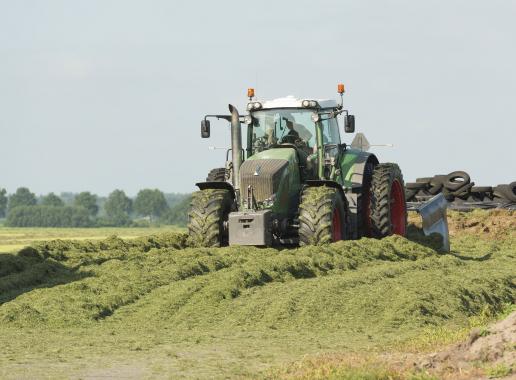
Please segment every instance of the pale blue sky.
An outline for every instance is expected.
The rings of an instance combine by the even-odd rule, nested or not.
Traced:
[[[226,124],[212,124],[212,140],[199,139],[199,122],[205,113],[225,113],[230,101],[244,112],[247,86],[255,87],[259,99],[273,98],[291,94],[299,97],[334,98],[338,81],[346,84],[345,104],[357,117],[357,131],[364,132],[372,143],[394,143],[394,148],[373,148],[382,161],[399,162],[407,180],[460,169],[468,171],[477,185],[494,185],[516,180],[516,1],[253,1],[202,1],[53,0],[0,0],[0,126],[2,147],[0,185],[12,193],[18,186],[27,186],[37,193],[89,190],[104,195],[118,187],[133,195],[141,188],[156,187],[168,192],[193,190],[195,181],[203,180],[210,168],[223,166],[225,152],[208,150],[209,145],[225,146],[230,142]]]

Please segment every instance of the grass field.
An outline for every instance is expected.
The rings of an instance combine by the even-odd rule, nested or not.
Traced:
[[[125,239],[133,238],[160,233],[166,231],[182,231],[182,229],[174,226],[169,226],[145,228],[119,228],[115,227],[103,228],[17,228],[0,226],[0,252],[15,252],[28,245],[34,242],[39,241],[58,239],[66,240],[67,239],[78,240],[93,239],[95,240],[104,239],[110,236],[115,235]]]
[[[430,351],[465,338],[472,327],[481,326],[512,310],[515,298],[516,234],[514,213],[451,214],[452,252],[444,255],[425,244],[399,237],[340,242],[327,246],[284,250],[236,247],[213,249],[188,248],[185,235],[173,231],[119,230],[120,237],[140,236],[139,231],[159,233],[152,236],[127,239],[112,237],[102,240],[37,242],[17,253],[0,253],[0,378],[235,378],[432,379],[433,375],[413,370],[403,371],[376,364],[387,353],[395,358]],[[113,235],[114,230],[87,230],[48,231],[47,237],[89,238]],[[17,231],[6,232],[1,244],[44,239],[44,231],[30,229],[25,237],[9,240]]]

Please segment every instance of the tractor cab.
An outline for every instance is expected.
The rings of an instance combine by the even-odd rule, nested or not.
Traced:
[[[251,148],[252,152],[272,148],[279,144],[293,144],[301,148],[315,152],[317,148],[316,135],[317,121],[319,109],[311,108],[300,107],[303,101],[292,97],[288,97],[267,102],[257,110],[251,109],[259,102],[253,103],[249,103],[248,107],[249,113],[245,120],[248,125],[248,144]],[[336,118],[322,120],[323,139],[326,143],[335,144],[340,144],[340,135]],[[320,110],[326,113],[335,112],[335,108],[320,109]],[[290,107],[276,107],[289,103]]]
[[[333,100],[321,99],[323,100],[298,99],[292,96],[262,102],[253,100],[254,90],[250,88],[250,100],[247,106],[248,113],[243,120],[247,126],[247,146],[246,150],[248,158],[265,150],[289,147],[294,147],[297,151],[303,178],[314,180],[326,175],[324,170],[318,170],[319,160],[325,160],[336,159],[339,149],[346,145],[341,144],[341,139],[337,115],[346,112],[345,123],[347,133],[354,131],[354,117],[342,109],[342,101],[340,104]]]

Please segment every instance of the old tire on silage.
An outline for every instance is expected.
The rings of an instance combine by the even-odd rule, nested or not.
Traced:
[[[320,187],[308,187],[304,189],[301,195],[301,200],[299,208],[299,243],[301,246],[310,245],[319,245],[328,244],[332,242],[349,238],[349,213],[346,199],[342,197],[337,189],[322,186]]]
[[[474,193],[492,193],[493,191],[493,187],[489,186],[475,186],[471,188],[471,192]]]
[[[406,183],[405,186],[405,191],[406,201],[408,202],[412,202],[417,201],[416,196],[419,193],[427,188],[428,184],[426,183],[418,182],[414,182],[416,183]]]
[[[392,163],[378,164],[374,170],[371,191],[371,221],[373,237],[378,238],[382,238],[394,234],[405,236],[407,225],[407,211],[404,190],[404,183],[402,174],[398,165]]]
[[[509,184],[501,184],[495,187],[493,190],[496,197],[501,198],[507,200],[511,202],[516,202],[516,181]]]
[[[416,183],[423,183],[425,184],[430,185],[431,180],[432,182],[433,177],[421,177],[416,179]]]
[[[189,213],[188,230],[189,237],[192,245],[200,247],[218,247],[228,245],[228,233],[224,225],[227,220],[232,207],[233,201],[230,191],[222,189],[206,189],[194,193],[192,197],[191,206]]]
[[[227,180],[227,172],[226,168],[214,168],[209,172],[207,177],[206,180],[208,182],[223,182]]]
[[[443,182],[443,186],[450,191],[457,191],[470,184],[471,180],[469,174],[464,171],[454,171],[446,176]]]

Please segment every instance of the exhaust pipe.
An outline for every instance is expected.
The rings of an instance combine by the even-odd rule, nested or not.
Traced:
[[[232,178],[233,186],[237,192],[240,188],[240,167],[242,163],[242,148],[241,127],[238,110],[233,105],[229,104],[229,110],[231,114],[231,137],[232,159]]]

